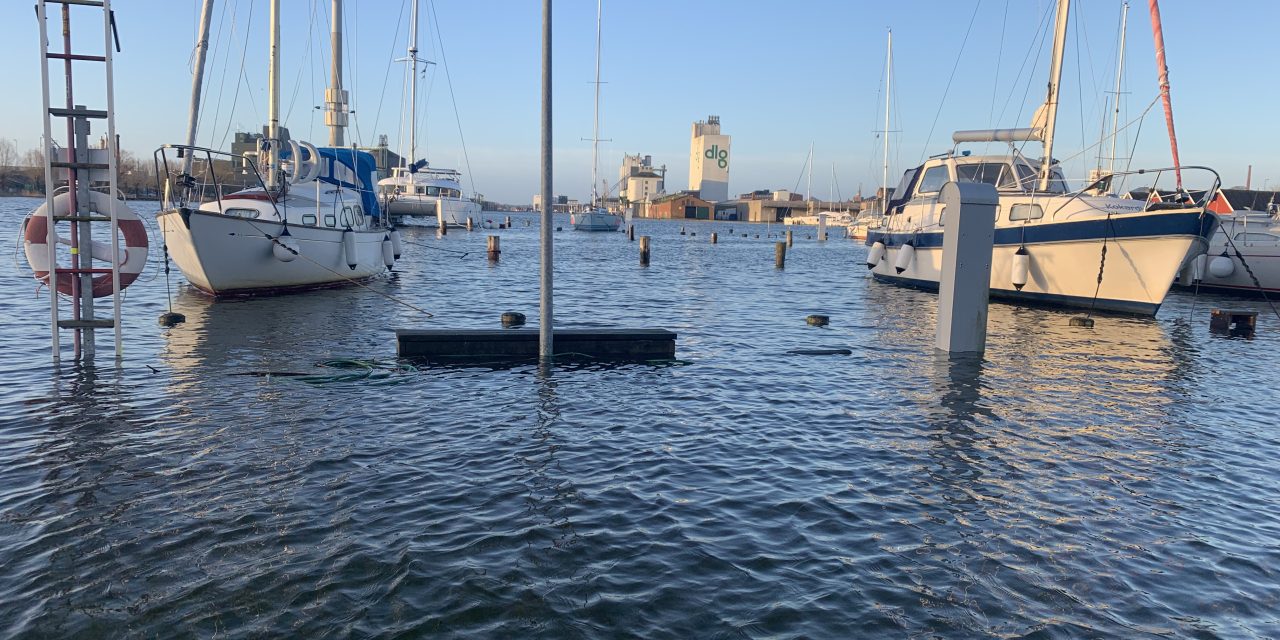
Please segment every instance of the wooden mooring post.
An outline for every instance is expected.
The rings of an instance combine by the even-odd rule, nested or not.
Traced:
[[[466,221],[466,230],[470,233],[473,229],[473,221],[471,217],[468,217]]]
[[[641,266],[648,266],[650,263],[650,236],[641,236],[639,242],[639,248],[640,262]]]
[[[777,242],[775,245],[775,267],[781,269],[785,268],[786,253],[787,247],[786,242]]]
[[[793,231],[789,229],[786,232],[786,246],[791,247],[793,244]]]
[[[629,241],[635,241],[635,228],[634,224],[628,226],[628,235]]]
[[[487,254],[489,262],[498,262],[500,255],[500,236],[496,235],[489,235],[487,239]]]
[[[716,232],[712,232],[710,236],[711,245],[712,244],[717,244],[718,242],[718,235]]]

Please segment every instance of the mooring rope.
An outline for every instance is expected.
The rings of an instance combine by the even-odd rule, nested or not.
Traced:
[[[1225,233],[1223,235],[1231,249],[1235,252],[1235,256],[1240,260],[1241,264],[1245,269],[1252,282],[1269,306],[1273,313],[1280,320],[1280,313],[1272,300],[1270,299],[1265,290],[1229,234]]]
[[[1109,212],[1106,219],[1106,230],[1104,231],[1099,270],[1095,291],[1086,318],[1091,318],[1096,306],[1096,302],[1100,293],[1100,288],[1103,281],[1105,262],[1108,246],[1108,239],[1112,232],[1112,217]]]

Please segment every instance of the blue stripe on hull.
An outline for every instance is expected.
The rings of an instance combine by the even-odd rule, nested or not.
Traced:
[[[996,227],[994,243],[997,247],[1086,240],[1099,240],[1106,236],[1113,240],[1129,238],[1160,236],[1197,236],[1207,240],[1218,226],[1216,217],[1195,212],[1132,214],[1113,216],[1108,224],[1106,218],[1074,222],[1058,222],[1021,225],[1014,227]],[[900,246],[909,241],[918,248],[943,247],[943,233],[939,231],[916,233],[888,233],[881,231],[868,232],[865,244],[869,246],[888,237],[887,246]]]
[[[1094,299],[1085,297],[991,288],[989,295],[992,300],[1047,306],[1082,308],[1113,313],[1146,316],[1154,316],[1160,308],[1159,304],[1146,303],[1124,300]],[[934,292],[938,291],[939,283],[931,281],[872,273],[873,277],[878,281],[890,284],[909,287]]]

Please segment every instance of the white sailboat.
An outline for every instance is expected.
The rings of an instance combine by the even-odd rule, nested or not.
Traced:
[[[378,188],[383,200],[383,208],[391,218],[411,217],[424,222],[426,226],[465,226],[468,219],[479,218],[482,212],[482,206],[477,195],[465,197],[461,182],[462,174],[457,170],[431,167],[426,160],[417,159],[416,138],[418,64],[432,64],[418,57],[417,43],[419,2],[414,0],[411,15],[410,41],[407,57],[399,60],[408,63],[410,76],[405,116],[409,123],[409,139],[407,153],[401,153],[401,166],[392,168],[391,176],[378,181]]]
[[[1280,293],[1280,209],[1273,195],[1265,211],[1235,210],[1219,214],[1220,226],[1212,238],[1207,254],[1191,262],[1180,278],[1179,285],[1194,287],[1199,291],[1252,296],[1258,295],[1273,296]]]
[[[1156,313],[1186,257],[1204,252],[1218,219],[1205,208],[1221,184],[1216,173],[1203,167],[1180,167],[1144,171],[1155,181],[1170,173],[1192,169],[1207,170],[1212,184],[1197,201],[1156,203],[1098,194],[1137,172],[1112,174],[1080,190],[1070,190],[1052,155],[1059,86],[1070,1],[1058,0],[1055,36],[1048,95],[1029,128],[955,132],[953,149],[906,172],[888,207],[884,227],[868,233],[868,266],[877,280],[936,290],[941,276],[944,207],[937,199],[942,186],[949,181],[987,182],[1000,194],[991,269],[990,297],[1028,303],[1043,303],[1143,315]],[[1008,154],[976,156],[958,149],[962,143],[1009,142]],[[1025,157],[1013,143],[1042,141],[1044,157],[1037,163]]]
[[[597,1],[597,29],[594,121],[592,141],[593,145],[591,202],[585,210],[571,213],[570,222],[574,229],[580,231],[617,231],[622,223],[622,216],[607,210],[602,197],[597,190],[598,179],[599,110],[602,25],[602,0]]]
[[[162,146],[156,153],[156,165],[163,173],[164,202],[157,219],[171,257],[192,285],[213,295],[261,294],[342,285],[368,279],[390,268],[401,253],[398,233],[384,226],[373,190],[376,168],[372,155],[340,146],[346,112],[330,114],[332,147],[318,148],[306,142],[283,141],[279,118],[279,0],[270,4],[269,123],[260,151],[262,175],[254,162],[194,145],[202,68],[199,64],[193,83],[192,112],[187,144]],[[227,169],[243,161],[258,185],[237,191],[227,182],[235,173]],[[339,63],[334,64],[331,109],[346,105]],[[337,25],[334,40],[341,38]]]

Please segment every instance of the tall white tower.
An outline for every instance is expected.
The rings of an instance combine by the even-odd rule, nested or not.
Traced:
[[[699,191],[701,199],[716,202],[728,200],[728,179],[729,173],[731,136],[721,135],[719,116],[711,115],[704,121],[695,122],[692,126],[689,189]]]

